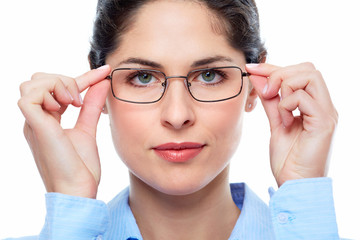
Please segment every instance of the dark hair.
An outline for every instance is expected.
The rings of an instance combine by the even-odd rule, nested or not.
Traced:
[[[260,37],[258,11],[254,0],[191,0],[205,5],[214,13],[220,25],[213,24],[216,29],[225,33],[231,46],[243,52],[245,56],[247,63],[258,63],[265,57],[267,53],[263,43]],[[89,61],[92,69],[99,67],[105,64],[106,57],[116,49],[120,43],[122,35],[130,28],[136,16],[136,12],[145,4],[154,0],[98,0],[97,12],[93,30],[93,35],[91,43],[91,49],[89,55]]]

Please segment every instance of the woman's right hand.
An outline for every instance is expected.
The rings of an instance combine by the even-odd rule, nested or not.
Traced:
[[[110,72],[110,67],[107,65],[88,72],[76,78],[72,78],[60,75],[41,73],[34,74],[31,80],[20,84],[21,98],[18,105],[26,119],[24,129],[24,134],[32,151],[37,166],[46,188],[47,192],[56,192],[71,195],[90,198],[96,198],[97,191],[101,173],[100,164],[96,141],[96,129],[106,98],[110,85],[109,81],[104,80]],[[63,129],[60,124],[62,115],[70,104],[82,108],[74,128],[70,129]],[[89,88],[82,103],[80,93]]]

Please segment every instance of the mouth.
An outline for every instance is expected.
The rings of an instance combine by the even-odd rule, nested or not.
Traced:
[[[183,163],[188,161],[194,158],[195,157],[202,151],[205,144],[196,143],[192,142],[184,142],[182,143],[168,143],[157,146],[153,148],[156,154],[166,161],[176,163]]]

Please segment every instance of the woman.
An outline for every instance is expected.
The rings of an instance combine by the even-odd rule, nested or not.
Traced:
[[[60,75],[34,74],[31,81],[22,84],[19,105],[26,119],[25,134],[47,190],[47,221],[40,235],[40,239],[240,239],[338,239],[330,180],[326,177],[327,161],[332,137],[337,121],[337,115],[322,77],[312,64],[306,63],[282,68],[265,63],[266,53],[259,36],[258,18],[255,3],[251,1],[140,1],[121,2],[104,0],[99,2],[89,60],[92,70],[75,79]],[[263,204],[245,184],[235,184],[228,188],[229,161],[239,142],[244,111],[250,112],[254,107],[258,95],[269,118],[271,130],[270,158],[273,173],[280,189],[271,196],[270,208]],[[106,206],[102,201],[95,200],[100,179],[100,164],[95,139],[97,122],[102,111],[109,115],[115,149],[129,169],[131,185]],[[70,130],[63,130],[58,122],[69,104],[82,108],[76,126]],[[302,116],[294,117],[292,113],[298,107]],[[88,88],[84,101],[78,94]]]

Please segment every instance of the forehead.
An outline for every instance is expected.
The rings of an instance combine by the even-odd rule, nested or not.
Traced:
[[[119,62],[122,58],[135,57],[146,58],[158,62],[164,63],[185,65],[189,64],[196,59],[207,58],[212,56],[225,55],[242,62],[244,57],[241,53],[231,47],[224,32],[218,30],[220,22],[210,10],[204,5],[194,1],[161,0],[152,2],[145,5],[138,11],[130,29],[122,36],[120,45],[113,55]]]

